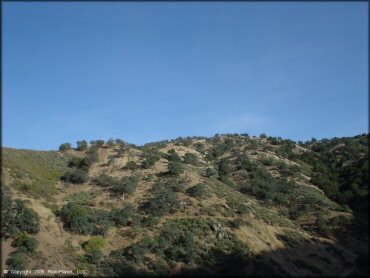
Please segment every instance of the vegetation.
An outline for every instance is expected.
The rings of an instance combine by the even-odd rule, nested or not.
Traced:
[[[14,237],[21,233],[25,232],[31,234],[37,233],[40,229],[40,223],[39,216],[34,210],[30,208],[30,202],[25,200],[15,199],[13,202],[12,198],[2,193],[1,198],[1,216],[2,214],[1,223],[2,228],[1,231],[1,237],[3,238]]]
[[[64,143],[60,145],[59,148],[60,151],[67,151],[72,149],[72,147],[70,143]]]
[[[368,135],[297,142],[263,134],[259,138],[245,134],[218,134],[213,137],[189,137],[150,143],[140,147],[110,138],[106,143],[102,140],[78,141],[75,149],[69,148],[56,152],[39,152],[5,149],[2,206],[2,238],[9,238],[16,251],[8,256],[9,267],[27,267],[29,258],[31,264],[50,262],[48,258],[43,259],[45,243],[38,249],[38,243],[46,239],[51,248],[55,248],[54,243],[40,233],[40,219],[48,230],[61,220],[64,232],[49,231],[57,238],[72,235],[83,235],[82,254],[79,247],[70,243],[60,252],[75,268],[88,270],[92,276],[169,275],[197,276],[222,274],[251,275],[288,275],[284,269],[289,265],[291,274],[339,274],[354,269],[352,261],[346,259],[358,255],[358,267],[354,273],[363,273],[368,255],[362,244],[368,240],[368,173]],[[13,194],[19,198],[25,199],[23,192],[33,203],[18,199],[12,200],[9,196]],[[262,248],[259,256],[246,243]],[[329,237],[336,245],[330,244],[322,238]],[[66,182],[65,186],[55,185],[60,180]],[[40,216],[30,208],[40,208]],[[72,186],[67,183],[84,184],[81,186]],[[97,163],[101,155],[104,163]],[[275,250],[272,258],[269,250]]]

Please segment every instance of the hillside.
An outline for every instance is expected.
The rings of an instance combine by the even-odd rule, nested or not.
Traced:
[[[227,134],[207,138],[203,137],[181,138],[147,144],[139,147],[120,140],[96,141],[79,141],[75,150],[68,144],[61,145],[61,150],[48,152],[2,148],[2,216],[2,233],[3,269],[39,269],[85,271],[89,276],[184,275],[235,275],[332,276],[366,275],[368,254],[368,135],[300,142],[265,136],[251,137],[246,134]]]

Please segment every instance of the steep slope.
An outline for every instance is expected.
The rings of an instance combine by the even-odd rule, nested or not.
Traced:
[[[328,188],[315,181],[318,161],[326,166],[327,153],[315,150],[310,142],[298,145],[292,141],[269,137],[253,138],[246,135],[223,135],[210,138],[194,137],[148,144],[141,147],[110,141],[105,144],[94,144],[86,150],[46,153],[22,152],[22,160],[8,151],[3,168],[5,175],[2,185],[8,188],[7,192],[15,199],[30,199],[30,205],[40,216],[41,229],[35,236],[40,243],[37,249],[39,256],[28,256],[28,264],[34,268],[42,268],[47,264],[50,268],[85,269],[90,275],[109,276],[115,275],[170,274],[255,274],[266,275],[270,274],[298,276],[303,275],[335,275],[367,272],[362,268],[356,268],[359,260],[367,254],[362,245],[369,239],[361,232],[368,222],[355,222],[356,216],[349,207],[351,202],[339,204],[335,196],[328,194]],[[40,187],[49,186],[48,195],[37,189],[27,196],[23,188],[17,185],[20,180],[34,186],[35,181],[50,181]],[[349,163],[363,163],[357,153],[341,162],[345,165],[356,165]],[[324,172],[337,178],[344,175],[328,167]],[[99,248],[86,248],[95,240],[103,242]],[[352,179],[350,173],[343,179],[338,179],[341,184]],[[62,171],[67,171],[68,160],[70,171],[59,181]],[[27,177],[14,175],[21,172],[29,172]],[[341,146],[334,148],[330,144],[330,153],[337,151]],[[5,241],[6,247],[14,239],[10,238]],[[358,152],[364,152],[367,148],[357,148]],[[359,183],[367,182],[366,178],[362,178]]]

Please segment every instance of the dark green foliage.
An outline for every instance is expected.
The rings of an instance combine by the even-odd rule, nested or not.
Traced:
[[[136,189],[137,188],[139,179],[135,176],[132,176],[128,177],[124,177],[120,180],[114,183],[110,189],[116,196],[121,195],[125,193],[128,194],[132,194]]]
[[[98,149],[104,146],[105,142],[104,140],[92,140],[91,142],[90,140],[91,148],[96,149]]]
[[[219,161],[218,166],[218,172],[220,176],[227,176],[230,172],[231,174],[231,167],[230,162],[227,158],[223,158]]]
[[[88,148],[88,144],[86,140],[81,140],[83,141],[77,141],[76,143],[77,147],[76,150],[81,151],[83,151],[87,149]]]
[[[126,145],[125,144],[124,140],[120,139],[115,139],[115,143],[121,148],[122,148]]]
[[[71,150],[72,148],[71,144],[69,143],[64,143],[60,145],[59,148],[60,151],[64,151]]]
[[[189,196],[199,199],[202,199],[208,196],[208,192],[207,191],[208,189],[206,185],[204,184],[197,184],[190,188],[186,191]]]
[[[84,158],[78,157],[72,157],[69,162],[68,166],[71,167],[75,168],[80,169],[87,172],[93,163],[95,163],[99,161],[99,158],[98,153],[96,148],[91,148],[86,152],[86,156]]]
[[[199,142],[200,143],[197,143],[194,145],[196,150],[199,152],[203,153],[203,152],[205,148],[204,144]]]
[[[199,162],[197,156],[195,154],[191,153],[185,153],[184,159],[184,163],[189,164],[197,166]]]
[[[212,168],[206,168],[205,172],[205,176],[208,177],[209,177],[213,176],[217,174],[217,171]]]
[[[13,200],[8,196],[2,194],[2,199],[1,206],[2,204],[1,213],[2,216],[1,221],[1,237],[12,237],[16,236],[20,232],[26,232],[32,234],[34,234],[38,232],[40,228],[40,221],[39,216],[33,209],[29,208],[30,203],[31,202],[17,199]]]
[[[219,177],[219,180],[229,186],[234,188],[236,187],[236,183],[228,176],[227,175],[223,175]]]
[[[134,207],[131,205],[129,204],[127,205],[121,209],[118,209],[114,208],[111,212],[111,217],[115,224],[115,225],[120,226],[126,226],[132,223],[134,218],[136,217],[136,211]]]
[[[141,210],[153,216],[161,216],[166,214],[170,214],[176,212],[180,208],[180,204],[177,193],[173,191],[177,191],[175,184],[177,183],[174,179],[165,180],[160,183],[156,183],[151,189],[152,196],[148,200],[141,204],[140,209]]]
[[[127,161],[126,167],[127,169],[132,170],[136,170],[138,167],[135,161],[129,161],[128,163]]]
[[[147,169],[154,165],[155,163],[155,162],[159,161],[160,157],[156,155],[148,155],[143,162],[142,166]]]
[[[37,239],[33,237],[31,237],[25,234],[21,234],[12,242],[12,246],[14,247],[18,247],[19,248],[18,250],[23,252],[23,251],[27,253],[32,253],[36,250],[38,243]]]
[[[155,216],[162,216],[162,215],[170,213],[170,214],[175,212],[179,209],[180,205],[177,194],[175,192],[169,191],[164,191],[154,196],[144,203],[142,207],[142,210]]]
[[[181,161],[181,157],[178,155],[174,149],[170,149],[168,152],[168,153],[167,157],[168,161],[173,162],[179,162]]]
[[[68,171],[62,176],[62,179],[63,181],[75,184],[80,184],[84,183],[88,181],[88,173],[85,171],[81,169],[76,169]]]
[[[169,170],[168,172],[170,175],[177,176],[183,173],[184,172],[183,168],[181,164],[177,162],[172,162],[170,163],[169,164]]]
[[[99,161],[99,157],[98,153],[97,148],[90,148],[87,152],[87,154],[84,160],[84,166],[85,164],[88,168],[89,167],[93,164]]]
[[[78,157],[72,157],[69,162],[68,165],[68,167],[76,168],[85,169],[87,170],[84,163],[84,158]]]
[[[118,182],[117,179],[111,176],[109,176],[103,173],[98,177],[93,180],[93,182],[97,185],[101,186],[102,187],[108,187],[112,186]]]
[[[101,261],[103,257],[103,253],[99,250],[96,250],[94,251],[88,255],[88,259],[90,263],[95,264],[99,264]]]
[[[324,215],[320,214],[317,217],[315,224],[316,228],[317,226],[317,231],[321,234],[325,236],[329,235],[330,231],[330,229],[328,225],[328,221]]]
[[[110,139],[106,142],[107,146],[112,147],[116,145],[116,143],[114,139],[112,138],[108,138]]]
[[[113,221],[111,219],[110,211],[91,209],[81,206],[71,202],[67,203],[69,204],[64,205],[60,211],[59,215],[67,228],[73,232],[80,234],[89,235],[105,235],[109,228],[113,225]]]
[[[27,269],[28,264],[26,255],[20,252],[15,252],[17,253],[13,253],[10,258],[10,263],[9,267],[14,270],[23,270]]]

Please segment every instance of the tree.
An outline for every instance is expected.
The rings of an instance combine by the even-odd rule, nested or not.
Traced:
[[[65,151],[73,149],[72,148],[72,147],[70,143],[63,143],[65,144],[61,144],[59,147],[60,152],[61,151]]]
[[[88,148],[88,144],[86,140],[81,140],[83,141],[77,141],[76,143],[77,147],[76,150],[81,151],[83,151],[87,149]]]

